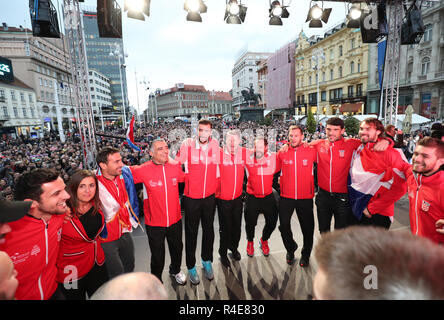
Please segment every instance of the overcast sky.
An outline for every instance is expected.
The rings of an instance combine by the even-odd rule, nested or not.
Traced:
[[[207,90],[218,90],[229,91],[232,85],[231,70],[241,50],[265,52],[274,52],[290,41],[295,40],[302,28],[307,36],[322,34],[324,30],[333,26],[345,18],[346,10],[344,3],[325,2],[323,6],[333,8],[328,24],[322,29],[310,29],[305,21],[310,4],[310,0],[288,0],[283,3],[289,6],[290,17],[283,20],[283,26],[268,26],[268,16],[269,0],[243,0],[242,3],[248,7],[245,23],[238,25],[228,25],[223,20],[225,9],[225,0],[207,0],[208,12],[202,15],[202,23],[186,22],[186,13],[183,9],[184,0],[151,0],[151,15],[143,21],[128,18],[123,14],[123,36],[125,49],[127,54],[127,76],[130,105],[137,107],[135,70],[138,82],[145,80],[150,82],[150,89],[160,88],[165,89],[171,87],[178,83],[204,85]],[[1,0],[0,21],[12,26],[24,26],[31,28],[28,6],[29,0],[19,0],[11,1]],[[148,93],[139,82],[138,91],[140,110],[145,110]],[[96,0],[85,0],[85,5],[96,8]],[[58,8],[64,0],[52,0],[53,4]],[[123,10],[123,0],[117,0],[121,6]]]

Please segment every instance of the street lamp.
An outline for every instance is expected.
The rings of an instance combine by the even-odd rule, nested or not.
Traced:
[[[122,101],[123,113],[123,128],[126,129],[126,110],[124,93],[123,86],[122,73],[122,69],[127,67],[123,64],[122,63],[122,59],[123,61],[124,57],[128,57],[128,54],[122,54],[124,53],[118,50],[115,50],[113,53],[112,50],[109,54],[110,57],[116,56],[118,57],[119,67],[120,82],[121,88]]]
[[[317,118],[316,120],[319,125],[320,104],[319,82],[319,60],[322,59],[325,63],[325,56],[322,48],[317,48],[313,51],[312,55],[312,59],[315,63],[313,67],[316,71],[317,93],[317,108],[316,112],[317,114]]]

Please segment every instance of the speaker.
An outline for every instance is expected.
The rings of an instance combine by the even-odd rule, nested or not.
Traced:
[[[98,24],[99,36],[103,38],[122,38],[122,14],[121,9],[116,0],[97,0],[97,20]]]
[[[29,5],[33,35],[37,37],[60,38],[60,33],[57,16],[57,12],[50,0],[29,0]]]

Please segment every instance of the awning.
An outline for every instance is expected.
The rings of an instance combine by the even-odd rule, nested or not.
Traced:
[[[361,107],[364,104],[360,103],[343,103],[340,108],[340,112],[356,112],[360,111]]]

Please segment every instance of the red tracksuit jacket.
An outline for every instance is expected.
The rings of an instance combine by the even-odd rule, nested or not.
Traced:
[[[217,186],[216,198],[224,200],[233,200],[242,195],[247,153],[247,149],[239,147],[235,155],[229,153],[222,149],[220,151],[220,163],[218,166],[219,177]]]
[[[100,214],[102,218],[102,226],[93,240],[89,238],[81,222],[77,216],[74,216],[70,221],[63,225],[62,236],[57,264],[58,273],[57,276],[57,281],[63,283],[65,279],[72,280],[78,280],[85,276],[93,268],[94,264],[103,265],[105,261],[104,252],[101,245],[101,240],[99,236],[103,229],[105,224],[103,213],[99,211],[97,214]],[[72,267],[75,267],[77,271],[73,273]]]
[[[195,140],[191,146],[182,145],[176,158],[179,162],[185,166],[185,184],[184,195],[190,198],[197,199],[202,199],[215,194],[217,186],[217,164],[219,163],[220,149],[219,144],[217,140],[211,139],[208,145],[204,148]]]
[[[168,227],[176,223],[182,218],[179,197],[179,191],[178,186],[179,182],[184,182],[185,175],[180,164],[171,164],[167,162],[165,165],[154,164],[152,160],[141,165],[130,167],[133,177],[135,183],[143,183],[145,195],[144,198],[144,206],[145,224],[151,226]]]
[[[409,205],[410,226],[413,234],[426,237],[439,244],[444,244],[444,234],[437,233],[435,224],[437,220],[444,219],[444,171],[439,171],[430,176],[426,176],[413,173],[410,166],[407,171],[407,181],[410,207]]]
[[[325,139],[316,141],[311,144],[316,148],[317,153],[317,157],[318,168],[317,166],[318,183],[319,187],[328,192],[341,193],[347,193],[347,179],[350,168],[351,161],[354,151],[361,145],[361,141],[358,139],[347,139],[341,138],[341,139],[332,143]]]
[[[267,153],[260,159],[255,159],[253,151],[247,160],[246,167],[247,176],[248,180],[247,185],[247,193],[252,195],[258,198],[263,198],[268,195],[272,193],[273,177],[276,172],[276,153]]]
[[[278,154],[277,171],[281,170],[280,182],[281,196],[290,199],[312,199],[314,196],[314,180],[313,163],[317,160],[316,149],[313,147],[305,147],[303,144],[295,148],[289,147],[286,153],[280,152]]]
[[[19,284],[16,294],[16,299],[21,300],[47,300],[53,295],[58,285],[56,281],[57,272],[56,263],[59,252],[59,248],[63,224],[65,215],[53,215],[48,222],[28,215],[17,221],[8,223],[13,230],[5,235],[5,243],[0,246],[0,251],[5,251],[10,257],[18,274],[17,277]]]

